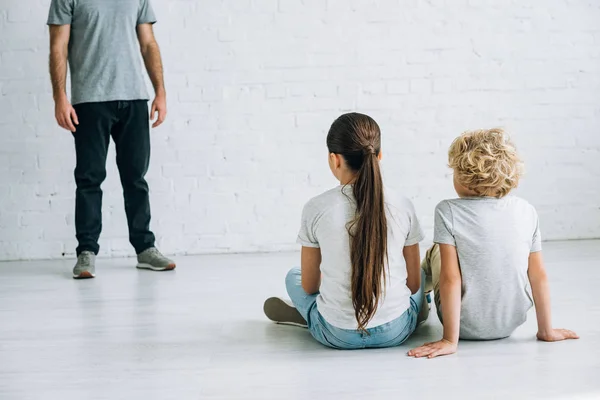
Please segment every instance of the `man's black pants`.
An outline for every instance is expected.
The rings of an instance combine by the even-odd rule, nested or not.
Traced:
[[[102,193],[101,186],[106,176],[106,160],[111,136],[116,146],[117,164],[123,189],[125,208],[129,230],[129,239],[138,254],[147,249],[154,246],[155,238],[149,227],[151,217],[148,186],[145,177],[149,164],[150,152],[149,114],[147,101],[141,99],[135,101],[118,101],[78,104],[74,106],[79,122],[74,133],[76,153],[75,181],[77,186],[75,215],[76,235],[78,241],[77,254],[87,250],[98,254],[99,248],[98,240],[102,229]]]

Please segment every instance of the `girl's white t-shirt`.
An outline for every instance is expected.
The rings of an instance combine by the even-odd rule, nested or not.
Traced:
[[[310,200],[303,209],[301,226],[297,242],[306,247],[320,248],[322,259],[320,268],[322,275],[320,290],[317,300],[317,309],[328,323],[339,328],[354,330],[358,328],[351,296],[351,277],[350,242],[347,225],[355,216],[356,207],[351,185],[334,188]],[[385,190],[384,197],[388,227],[388,249],[389,267],[387,271],[385,294],[381,299],[376,313],[366,327],[371,328],[387,323],[399,317],[409,308],[411,292],[406,285],[407,275],[406,265],[402,248],[419,243],[424,237],[411,200]]]

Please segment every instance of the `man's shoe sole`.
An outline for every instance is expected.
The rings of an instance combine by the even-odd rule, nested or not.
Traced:
[[[306,328],[308,327],[307,323],[297,310],[297,309],[289,305],[284,301],[277,297],[273,297],[266,300],[263,307],[265,315],[271,320],[279,324],[296,326]]]
[[[73,275],[73,278],[76,279],[88,279],[95,278],[95,275],[88,271],[84,271],[78,275]]]
[[[155,271],[170,271],[175,269],[176,268],[176,264],[174,263],[170,264],[166,267],[162,268],[158,268],[146,263],[138,263],[136,267],[136,268],[141,269],[145,269]]]

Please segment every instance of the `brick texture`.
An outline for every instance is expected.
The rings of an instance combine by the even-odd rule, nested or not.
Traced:
[[[426,231],[431,234],[433,208],[438,201],[454,195],[445,152],[454,137],[466,129],[501,126],[511,131],[527,165],[527,173],[518,192],[538,208],[545,239],[600,238],[600,2],[588,0],[360,0],[153,0],[159,22],[155,27],[164,58],[170,113],[166,124],[152,132],[153,157],[148,178],[152,193],[153,229],[164,252],[174,254],[293,250],[303,202],[335,184],[326,164],[325,134],[334,117],[352,109],[371,114],[381,125],[384,139],[384,166],[387,184],[413,199]],[[71,135],[56,126],[47,69],[48,36],[45,24],[49,0],[2,0],[0,8],[0,260],[74,256],[74,150]],[[122,197],[112,147],[104,190],[104,231],[100,242],[103,256],[130,255]]]

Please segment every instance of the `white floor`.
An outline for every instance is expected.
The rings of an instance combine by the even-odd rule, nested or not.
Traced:
[[[600,284],[600,241],[546,243],[545,255],[550,276],[555,326],[576,330],[581,340],[551,344],[535,342],[535,315],[509,339],[493,342],[461,342],[458,355],[432,360],[414,360],[404,354],[411,347],[439,337],[442,328],[434,313],[403,347],[382,350],[332,351],[314,342],[306,330],[270,324],[262,314],[262,301],[270,295],[284,295],[283,278],[289,267],[299,263],[297,254],[217,256],[179,258],[176,272],[157,273],[133,269],[133,259],[99,260],[95,280],[75,281],[70,278],[72,261],[0,263],[0,400],[53,399],[377,399],[553,399],[600,398],[600,303],[596,300]]]

